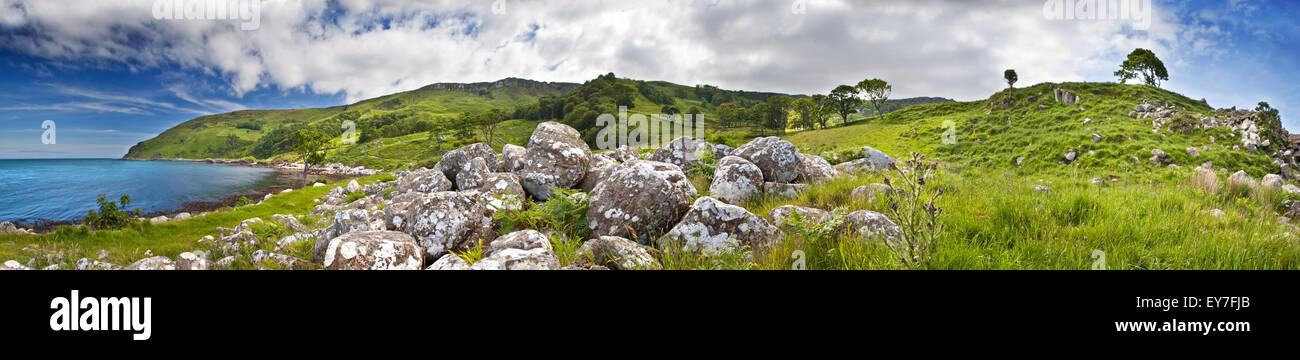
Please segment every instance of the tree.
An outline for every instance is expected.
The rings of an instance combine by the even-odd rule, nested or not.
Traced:
[[[717,107],[716,111],[718,118],[719,125],[723,128],[730,128],[739,125],[744,121],[746,109],[733,102],[728,102],[722,104]]]
[[[489,147],[493,146],[497,126],[506,119],[505,113],[499,109],[493,109],[477,117],[476,123],[483,132]]]
[[[766,120],[765,126],[774,130],[779,134],[784,134],[788,124],[789,114],[793,101],[789,96],[777,95],[768,98],[766,102],[770,114]]]
[[[822,129],[826,129],[828,127],[828,123],[830,119],[829,109],[827,105],[828,101],[828,97],[825,95],[817,94],[810,97],[816,106],[817,116],[815,120]]]
[[[884,106],[887,102],[892,90],[892,86],[885,81],[880,79],[868,79],[857,84],[857,89],[866,94],[877,114],[881,116],[885,114]]]
[[[294,146],[294,153],[299,156],[304,165],[303,180],[305,186],[306,179],[310,166],[314,164],[318,165],[323,163],[325,159],[325,151],[331,140],[327,136],[315,130],[305,129],[297,132],[293,138]]]
[[[818,124],[825,124],[823,119],[827,117],[819,104],[811,97],[807,97],[795,100],[792,106],[794,111],[798,114],[799,118],[798,124],[806,129],[816,129]]]
[[[843,124],[847,124],[849,119],[848,116],[855,112],[862,103],[862,99],[858,97],[858,90],[852,86],[846,85],[841,85],[833,90],[827,97],[827,104],[834,113],[840,115]]]
[[[1162,61],[1150,50],[1138,48],[1128,55],[1127,59],[1121,64],[1121,68],[1113,74],[1119,78],[1121,83],[1126,83],[1127,80],[1136,78],[1140,76],[1146,84],[1160,87],[1160,81],[1168,81],[1168,73]]]
[[[1004,71],[1004,79],[1008,84],[1010,88],[1014,88],[1014,84],[1018,81],[1018,75],[1014,69],[1008,69]]]

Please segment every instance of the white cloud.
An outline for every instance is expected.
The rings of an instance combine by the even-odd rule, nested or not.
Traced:
[[[1132,31],[1126,21],[1064,21],[1043,19],[1041,2],[961,1],[807,1],[807,14],[793,14],[790,1],[506,1],[505,14],[492,14],[492,1],[455,2],[449,1],[348,0],[336,2],[346,13],[338,17],[325,1],[266,1],[259,31],[238,31],[239,21],[154,21],[149,0],[115,1],[41,1],[6,0],[0,27],[29,26],[38,32],[0,31],[4,46],[39,57],[125,63],[136,69],[175,63],[187,71],[210,73],[225,79],[227,90],[236,97],[264,87],[344,95],[348,102],[416,88],[430,83],[486,81],[512,76],[548,81],[583,81],[609,71],[625,77],[693,84],[706,83],[733,89],[803,93],[825,92],[838,85],[876,76],[895,83],[896,96],[943,96],[969,100],[981,98],[1003,87],[1000,73],[1007,68],[1017,68],[1023,85],[1046,81],[1109,80],[1114,67],[1133,47],[1148,47],[1160,54],[1209,51],[1215,43],[1179,35],[1184,29],[1158,8],[1151,31]],[[204,109],[222,105],[176,95]]]

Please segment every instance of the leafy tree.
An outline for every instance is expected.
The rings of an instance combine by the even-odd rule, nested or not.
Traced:
[[[506,120],[506,114],[501,110],[497,109],[493,109],[479,116],[476,122],[479,128],[485,133],[485,137],[489,146],[493,146],[495,138],[496,130],[499,124]]]
[[[1126,81],[1140,76],[1146,84],[1159,87],[1161,81],[1168,81],[1168,73],[1162,61],[1150,50],[1138,48],[1128,55],[1127,59],[1121,64],[1121,68],[1113,74],[1119,78],[1121,83],[1126,83]]]
[[[846,85],[841,85],[833,90],[827,97],[827,104],[834,113],[840,115],[843,124],[847,124],[850,115],[856,111],[858,107],[862,105],[862,99],[858,97],[858,90],[852,86]]]
[[[318,165],[324,163],[325,159],[325,151],[330,142],[330,138],[316,130],[306,129],[297,132],[294,137],[294,153],[299,156],[304,165],[303,180],[305,185],[308,172],[311,165]]]
[[[766,118],[767,121],[763,124],[766,127],[774,130],[779,134],[784,134],[788,124],[789,117],[789,113],[792,107],[793,101],[789,96],[778,95],[770,97],[765,102],[768,106],[767,110],[771,113]]]
[[[1004,79],[1008,84],[1009,88],[1014,88],[1014,84],[1018,81],[1018,75],[1014,69],[1008,69],[1004,71]]]
[[[141,210],[137,208],[132,212],[124,211],[131,202],[130,195],[122,195],[118,202],[109,201],[104,194],[99,194],[97,199],[98,211],[94,210],[89,210],[83,221],[87,226],[93,229],[120,229],[134,222],[134,217],[141,217]]]
[[[733,102],[729,102],[719,105],[716,111],[717,113],[719,124],[724,128],[731,128],[742,124],[747,116],[745,108]]]
[[[830,118],[830,110],[828,106],[828,99],[827,95],[818,94],[811,96],[811,100],[816,105],[817,115],[814,119],[822,129],[827,129]]]
[[[816,129],[817,125],[826,123],[824,119],[828,117],[822,109],[820,105],[811,97],[806,97],[794,101],[792,105],[794,112],[798,114],[799,118],[798,124],[806,129]]]
[[[885,115],[884,106],[888,100],[892,91],[892,86],[885,81],[880,79],[868,79],[857,84],[857,89],[866,94],[876,112],[881,116]]]

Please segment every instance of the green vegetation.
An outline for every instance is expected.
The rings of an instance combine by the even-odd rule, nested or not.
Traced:
[[[1161,60],[1150,50],[1139,48],[1129,54],[1126,59],[1121,65],[1121,68],[1114,73],[1122,83],[1140,76],[1145,84],[1159,87],[1161,81],[1167,81],[1169,76],[1166,68]]]
[[[131,202],[131,197],[127,194],[122,195],[118,202],[109,201],[104,194],[99,194],[97,199],[98,211],[94,210],[89,210],[87,215],[83,219],[83,223],[91,228],[96,230],[107,229],[120,229],[128,226],[137,223],[135,218],[141,216],[141,210],[137,208],[132,212],[125,211]]]

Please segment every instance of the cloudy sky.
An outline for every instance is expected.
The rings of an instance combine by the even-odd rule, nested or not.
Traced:
[[[333,106],[440,82],[490,81],[512,76],[548,81],[582,82],[609,71],[628,78],[717,85],[724,88],[801,94],[824,93],[837,86],[876,76],[894,83],[895,97],[934,96],[977,101],[1002,88],[1001,70],[1017,68],[1022,86],[1047,81],[1115,81],[1111,74],[1127,53],[1138,47],[1153,49],[1166,63],[1172,78],[1164,87],[1221,107],[1250,107],[1263,100],[1280,109],[1289,129],[1300,130],[1299,76],[1300,5],[1293,1],[1155,1],[1150,21],[1057,19],[1044,16],[1045,4],[1056,0],[995,1],[835,0],[558,1],[490,0],[458,1],[348,0],[318,1],[267,0],[247,16],[230,19],[192,19],[183,0],[177,18],[172,0],[0,0],[0,129],[0,158],[119,157],[132,145],[190,118],[233,110]],[[57,122],[57,144],[41,145],[42,121]]]

